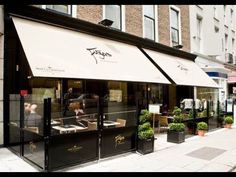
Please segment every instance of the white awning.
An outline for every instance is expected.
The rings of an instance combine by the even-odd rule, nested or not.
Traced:
[[[143,50],[155,61],[155,62],[177,85],[194,86],[206,87],[219,88],[218,84],[205,73],[197,64],[192,61],[173,56],[146,49]]]
[[[128,81],[145,82],[171,84],[165,77],[143,54],[137,47],[119,42],[114,41],[66,29],[45,24],[19,18],[15,17],[12,17],[14,23],[26,56],[34,77],[46,77],[69,78],[92,79],[111,80]]]

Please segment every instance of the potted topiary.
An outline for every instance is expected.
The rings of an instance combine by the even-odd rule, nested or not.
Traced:
[[[151,127],[151,125],[149,121],[152,115],[148,110],[144,109],[145,110],[141,110],[141,113],[139,117],[138,135],[138,147],[137,151],[141,153],[141,154],[145,154],[150,153],[154,151],[154,131]]]
[[[208,129],[208,124],[205,122],[201,122],[197,123],[197,128],[199,137],[200,136],[204,136],[205,135],[205,131],[209,130]]]
[[[227,128],[231,128],[233,121],[233,120],[232,116],[227,116],[224,118],[224,122],[225,126],[223,127]]]
[[[181,143],[185,141],[185,125],[186,124],[182,123],[183,119],[182,110],[180,108],[176,107],[175,108],[173,112],[174,116],[173,123],[170,123],[168,126],[167,139],[168,142],[179,143]]]

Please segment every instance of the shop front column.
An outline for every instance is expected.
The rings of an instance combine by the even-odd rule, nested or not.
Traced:
[[[197,98],[197,88],[198,87],[194,86],[194,98],[192,99],[196,100]]]

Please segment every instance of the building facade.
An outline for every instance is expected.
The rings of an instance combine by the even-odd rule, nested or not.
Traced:
[[[191,52],[197,54],[196,62],[202,69],[218,83],[220,87],[218,94],[223,110],[224,108],[224,103],[226,99],[229,95],[228,90],[228,84],[227,82],[228,74],[233,71],[232,68],[235,68],[236,51],[235,40],[236,21],[235,20],[236,16],[235,15],[236,5],[189,5],[190,17],[189,15],[190,23],[190,32]],[[227,67],[227,64],[231,68]]]
[[[187,5],[35,5],[38,7],[44,9],[48,12],[52,13],[56,13],[86,21],[95,24],[102,24],[113,30],[136,36],[142,38],[146,41],[157,42],[152,45],[158,45],[169,46],[175,49],[167,51],[171,53],[186,52],[186,53],[190,52],[195,53],[202,50],[202,47],[196,44],[192,39],[196,39],[194,36],[196,32],[192,29],[195,29],[192,12],[193,8]],[[152,97],[156,97],[160,100],[164,100],[168,105],[171,110],[177,105],[179,105],[181,100],[184,98],[191,98],[194,94],[193,84],[184,84],[188,86],[170,86],[147,88],[155,91],[148,96]],[[213,44],[212,48],[204,47],[208,49],[201,53],[203,57],[211,59],[211,62],[215,63],[213,58],[214,54],[214,50],[219,53],[219,45],[214,46]],[[233,36],[233,30],[229,29],[227,41],[232,40],[232,46],[234,38],[228,38]],[[3,128],[0,131],[1,135],[0,140],[1,138],[0,144],[3,144]],[[223,59],[218,61],[218,65],[221,66],[225,63]],[[233,47],[229,45],[226,50],[233,52]],[[0,97],[1,104],[3,101],[3,90],[0,94]],[[3,127],[3,115],[0,119],[0,126]],[[3,28],[1,29],[1,40],[3,45]],[[1,85],[0,86],[3,87],[3,76],[0,75]],[[218,38],[214,37],[204,41],[208,42]],[[2,17],[0,17],[3,22],[3,5],[1,11]],[[4,71],[3,62],[1,62],[1,63],[2,73]],[[168,96],[162,94],[164,94],[163,90],[168,90],[167,94]],[[0,52],[3,55],[3,46],[2,44]],[[221,81],[222,83],[226,82],[224,76]],[[111,24],[104,19],[112,20]],[[3,114],[3,110],[1,106],[0,109],[2,116]],[[206,43],[202,46],[209,46],[209,43]],[[221,69],[224,74],[226,69]],[[230,9],[230,15],[232,15],[232,11]],[[223,53],[218,54],[223,57]],[[188,69],[180,67],[186,71]],[[219,44],[220,43],[215,41],[214,43]],[[210,37],[208,35],[203,37]],[[154,100],[153,103],[158,101]],[[197,34],[202,36],[203,34]],[[234,22],[229,22],[233,24]]]

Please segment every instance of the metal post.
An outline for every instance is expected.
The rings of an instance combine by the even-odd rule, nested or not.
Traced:
[[[20,156],[24,156],[24,130],[23,132],[24,124],[24,96],[20,96]]]
[[[209,131],[209,125],[210,111],[210,102],[211,101],[207,100],[207,119],[208,129]]]
[[[44,165],[44,169],[45,171],[49,171],[50,169],[50,164],[49,147],[50,149],[49,144],[51,133],[51,98],[47,98],[49,99],[44,99],[44,132],[43,132],[45,148],[45,154]]]
[[[193,111],[193,123],[194,121],[193,126],[193,134],[195,134],[196,130],[196,125],[197,127],[196,123],[197,121],[196,120],[196,116],[195,103],[195,99],[193,99],[193,109],[192,107]]]

